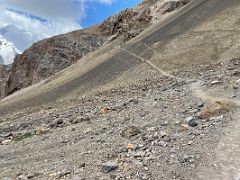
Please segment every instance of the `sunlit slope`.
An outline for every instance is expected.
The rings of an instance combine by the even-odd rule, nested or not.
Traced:
[[[0,106],[0,115],[28,107],[32,107],[54,102],[57,100],[68,97],[78,97],[86,93],[91,94],[91,91],[100,90],[109,87],[116,87],[143,79],[147,77],[151,78],[161,73],[148,64],[150,63],[170,75],[178,73],[181,74],[182,71],[192,71],[196,73],[198,68],[204,66],[221,59],[226,60],[240,57],[239,46],[240,36],[239,32],[240,20],[240,2],[237,0],[194,0],[181,10],[171,15],[149,28],[138,37],[126,44],[115,42],[85,57],[80,61],[45,81],[23,90],[3,100]]]

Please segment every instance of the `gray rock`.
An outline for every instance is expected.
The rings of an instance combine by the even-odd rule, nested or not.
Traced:
[[[141,132],[137,127],[133,126],[128,126],[130,127],[125,128],[121,133],[122,136],[128,138],[129,138],[133,136],[135,136],[141,133]]]
[[[158,144],[159,146],[166,147],[167,145],[167,143],[163,141],[159,141]]]
[[[66,169],[61,172],[60,173],[58,176],[60,178],[65,177],[71,174],[71,171]]]
[[[186,120],[185,120],[188,125],[192,127],[194,127],[198,126],[198,122],[194,117],[190,116],[191,117],[186,118]]]
[[[50,123],[49,127],[53,128],[58,127],[64,123],[63,119],[57,119],[55,120],[51,123]]]
[[[76,124],[84,122],[90,122],[90,118],[88,117],[82,117],[80,118],[73,119],[70,121],[72,124]]]
[[[182,163],[193,163],[194,161],[194,155],[184,155],[182,161]]]
[[[117,162],[113,161],[108,161],[110,162],[103,163],[102,166],[102,172],[104,173],[108,173],[117,169],[119,165],[118,164]]]
[[[185,119],[186,123],[187,123],[195,118],[191,116],[190,116]]]
[[[23,175],[20,175],[15,179],[20,180],[27,180],[28,179],[27,176],[26,176],[22,174]]]
[[[156,128],[155,127],[151,127],[146,130],[152,132],[156,131]]]

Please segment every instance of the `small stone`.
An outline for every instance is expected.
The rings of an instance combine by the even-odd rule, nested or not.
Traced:
[[[128,138],[135,136],[141,133],[141,132],[137,127],[133,126],[128,126],[130,127],[125,128],[121,133],[122,136]]]
[[[194,119],[194,117],[190,116],[186,118],[185,121],[187,123],[190,121]]]
[[[164,131],[160,131],[160,136],[162,137],[164,137],[168,134]]]
[[[133,164],[137,166],[141,166],[142,164],[142,162],[140,160],[136,159],[135,158],[132,162]],[[137,157],[141,157],[139,156],[134,156]]]
[[[184,129],[188,129],[189,127],[189,125],[187,124],[183,124],[181,125]]]
[[[166,142],[170,142],[171,141],[171,137],[168,135],[167,135],[163,137],[163,140]]]
[[[133,156],[137,158],[137,157],[141,157],[145,155],[145,152],[144,154],[141,152],[135,152],[137,153],[133,153]]]
[[[193,119],[189,121],[188,124],[189,126],[194,127],[198,126],[198,121],[195,119]]]
[[[62,171],[59,175],[59,178],[64,177],[65,177],[71,174],[71,171],[67,170]]]
[[[50,125],[50,127],[58,127],[58,126],[63,124],[64,123],[63,119],[57,119],[53,121]]]
[[[156,131],[156,128],[155,127],[151,127],[147,129],[147,131],[152,132]]]
[[[20,180],[27,180],[28,179],[25,175],[21,174],[23,175],[20,175],[15,179]]]
[[[128,101],[130,102],[128,103],[138,104],[139,102],[139,100],[137,99],[132,99]]]
[[[128,150],[134,150],[134,145],[132,144],[128,144],[127,147]]]
[[[8,139],[4,140],[0,143],[3,145],[8,145],[12,143],[12,140],[11,139]]]
[[[198,101],[196,105],[199,110],[201,108],[204,107],[204,102],[200,101]]]
[[[221,116],[215,117],[210,118],[211,121],[215,121],[219,122],[223,120],[223,119],[224,118],[222,114]]]
[[[139,178],[142,180],[147,180],[148,178],[148,177],[145,173],[141,172],[139,174]]]
[[[88,117],[83,117],[79,118],[71,120],[72,125],[73,124],[76,124],[84,122],[90,122],[90,118]]]
[[[177,125],[181,124],[181,121],[177,120],[178,121],[175,121],[176,126]]]
[[[194,161],[194,156],[192,155],[184,155],[182,162],[185,163],[193,163]]]
[[[167,145],[167,143],[163,141],[159,141],[158,144],[159,145],[163,147],[166,147]]]
[[[35,177],[40,175],[41,174],[37,172],[36,173],[28,174],[27,177],[29,179],[37,178]]]
[[[46,129],[45,129],[41,127],[37,127],[35,131],[36,136],[37,135],[41,135],[46,133],[47,132]]]
[[[107,114],[109,112],[109,108],[105,107],[100,110],[101,114]]]
[[[237,97],[237,95],[232,95],[228,98],[233,99]]]
[[[240,71],[235,70],[232,74],[234,76],[240,76]]]
[[[233,83],[233,89],[238,89],[239,87],[239,85],[235,83],[234,85]]]
[[[108,161],[110,162],[103,163],[102,166],[102,172],[104,173],[108,173],[117,169],[119,165],[117,164],[119,163],[112,161]]]
[[[222,83],[220,81],[216,80],[214,81],[213,82],[212,80],[211,85],[216,85]]]

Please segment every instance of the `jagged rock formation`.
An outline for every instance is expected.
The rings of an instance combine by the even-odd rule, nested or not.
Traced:
[[[81,58],[86,54],[94,50],[102,45],[104,41],[103,37],[95,34],[86,33],[82,33],[82,31],[77,31],[70,34],[58,36],[52,38],[35,43],[32,47],[27,50],[21,55],[17,55],[14,62],[7,82],[6,91],[7,95],[11,94],[20,89],[26,87],[35,83],[50,76],[59,71],[69,66],[76,61]]]
[[[137,6],[133,8],[127,9],[119,13],[108,18],[101,24],[100,23],[99,29],[102,34],[109,36],[113,36],[113,39],[119,37],[123,38],[124,40],[128,40],[138,35],[145,29],[150,25],[153,19],[157,20],[161,18],[163,14],[169,13],[178,9],[190,2],[190,0],[167,1],[147,0],[146,0]]]
[[[164,14],[176,10],[189,2],[190,0],[167,1],[167,2],[152,0],[146,0],[134,8],[127,9],[119,13],[108,18],[102,23],[91,28],[53,37],[36,43],[22,54],[16,56],[6,84],[4,88],[1,85],[1,89],[6,89],[0,93],[0,99],[17,91],[40,81],[69,66],[80,59],[86,54],[95,50],[110,41],[117,39],[129,40],[134,37],[135,37],[152,24],[153,20],[159,19]]]
[[[101,24],[100,23],[99,29],[102,34],[116,38],[120,36],[124,38],[126,40],[128,40],[136,36],[142,32],[144,28],[148,25],[152,17],[150,15],[150,10],[147,6],[146,8],[134,9],[128,9],[119,13],[119,14],[112,16],[107,19]]]
[[[8,77],[7,68],[5,65],[1,65],[0,63],[0,95],[4,95],[3,96],[5,95],[5,90],[6,82]]]

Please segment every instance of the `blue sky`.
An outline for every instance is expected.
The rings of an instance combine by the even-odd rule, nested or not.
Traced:
[[[35,35],[40,39],[48,37],[55,35],[64,33],[82,28],[85,28],[102,21],[106,18],[122,10],[133,6],[141,2],[143,0],[0,0],[0,27],[5,26],[10,24],[15,26]]]
[[[132,7],[140,3],[143,0],[118,0],[120,1],[114,2],[111,4],[106,4],[98,2],[89,2],[87,3],[85,11],[86,11],[86,18],[83,19],[80,23],[83,28],[88,27],[94,24],[101,22],[105,19],[111,15],[121,11],[127,8]]]

